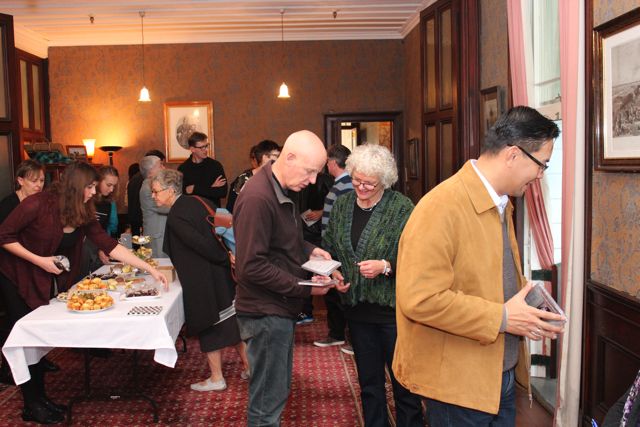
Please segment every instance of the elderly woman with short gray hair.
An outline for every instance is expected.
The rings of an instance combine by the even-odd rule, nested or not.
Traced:
[[[342,297],[356,362],[360,387],[365,426],[389,426],[385,388],[385,366],[392,366],[393,357],[397,333],[395,315],[395,268],[400,235],[413,209],[413,203],[406,197],[390,188],[398,179],[396,162],[389,150],[383,146],[366,144],[356,147],[346,161],[346,170],[351,176],[354,190],[338,197],[331,212],[322,246],[342,264],[341,270],[334,273],[334,278],[350,283],[350,287]],[[390,369],[398,426],[424,426],[420,400],[396,381]]]
[[[151,190],[152,196],[157,205],[170,208],[165,229],[163,251],[168,254],[179,276],[183,291],[183,300],[187,333],[198,336],[202,353],[206,353],[210,374],[205,380],[191,384],[191,389],[198,391],[221,391],[227,388],[222,372],[221,348],[236,346],[243,364],[240,376],[245,379],[250,375],[244,344],[240,338],[234,306],[235,286],[232,280],[228,254],[213,234],[211,226],[207,220],[209,214],[205,204],[215,211],[215,207],[210,200],[196,196],[182,195],[183,181],[182,172],[164,169],[151,178]]]

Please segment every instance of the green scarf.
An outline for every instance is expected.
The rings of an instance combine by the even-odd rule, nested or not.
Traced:
[[[393,190],[385,190],[382,199],[378,203],[362,233],[358,242],[357,248],[353,248],[351,241],[351,228],[356,200],[356,192],[350,192],[338,197],[331,212],[329,221],[323,241],[323,247],[332,254],[333,258],[339,260],[342,264],[340,269],[347,283],[352,283],[349,289],[342,297],[344,303],[353,306],[361,302],[374,303],[385,306],[395,307],[395,275],[389,276],[379,275],[373,279],[365,279],[359,272],[359,268],[355,263],[366,260],[377,260],[386,259],[395,268],[397,256],[399,239],[403,229],[414,207],[410,199]]]

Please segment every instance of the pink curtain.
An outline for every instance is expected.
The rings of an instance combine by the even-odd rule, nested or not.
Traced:
[[[507,2],[509,47],[512,87],[513,105],[528,105],[527,82],[521,4],[520,0],[511,0]],[[525,201],[527,206],[537,254],[541,265],[543,269],[551,269],[554,263],[553,252],[553,240],[544,204],[543,195],[539,179],[530,185],[525,194]]]
[[[561,0],[559,4],[559,18],[562,114],[563,124],[563,166],[562,189],[562,250],[560,295],[561,299],[560,303],[569,317],[569,321],[565,326],[565,332],[559,340],[558,351],[561,357],[558,369],[558,380],[554,426],[569,426],[578,425],[580,419],[579,402],[580,379],[581,375],[580,359],[582,351],[582,302],[583,240],[584,214],[580,212],[583,208],[584,183],[576,181],[583,176],[582,164],[577,163],[578,158],[582,159],[584,155],[584,107],[579,107],[584,101],[582,89],[584,84],[584,57],[580,56],[584,49],[584,29],[581,25],[584,21],[584,0]],[[569,287],[574,282],[577,286]]]

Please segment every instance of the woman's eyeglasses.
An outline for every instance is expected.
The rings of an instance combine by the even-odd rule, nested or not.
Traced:
[[[366,190],[373,190],[381,183],[371,183],[363,181],[360,180],[354,177],[352,177],[352,183],[354,187],[362,187]]]
[[[151,191],[152,195],[156,195],[170,188],[171,187],[168,187],[164,188],[160,189],[162,190],[158,190],[152,189]]]

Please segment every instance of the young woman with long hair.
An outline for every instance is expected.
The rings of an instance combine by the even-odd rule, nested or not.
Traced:
[[[166,278],[154,268],[134,255],[105,232],[96,219],[93,197],[100,178],[96,170],[84,162],[74,162],[67,166],[60,181],[45,191],[27,198],[17,206],[0,226],[0,246],[5,250],[0,252],[0,289],[7,304],[8,321],[11,327],[22,317],[42,305],[48,304],[54,292],[54,278],[59,291],[68,289],[79,270],[81,262],[82,242],[85,237],[92,241],[97,247],[113,258],[148,272],[158,281],[168,286]],[[30,366],[31,380],[20,385],[24,401],[22,420],[48,424],[62,422],[66,406],[54,403],[45,395],[42,362]],[[70,272],[62,272],[55,263],[55,255],[64,255],[70,260]]]

